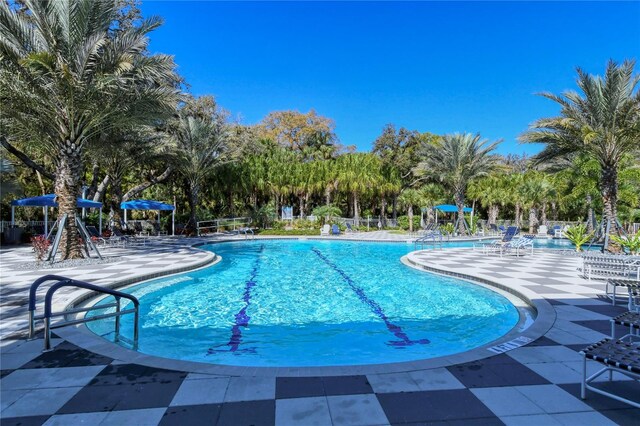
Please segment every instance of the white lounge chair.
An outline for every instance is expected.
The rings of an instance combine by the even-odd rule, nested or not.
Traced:
[[[548,231],[548,229],[546,225],[540,225],[538,229],[538,235],[541,236],[545,236],[546,238]]]
[[[324,224],[320,231],[320,235],[322,236],[327,235],[327,236],[331,234],[330,233],[331,228],[329,224]]]

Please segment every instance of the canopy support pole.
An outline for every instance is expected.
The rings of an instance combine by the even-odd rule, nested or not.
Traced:
[[[44,217],[45,221],[44,225],[45,235],[48,235],[48,207],[45,207],[45,213]]]
[[[160,235],[161,228],[160,215],[160,210],[158,210],[157,213],[158,230],[158,235]]]
[[[127,210],[125,207],[124,212],[124,220],[125,228],[127,228]]]
[[[15,206],[11,206],[11,226],[14,227],[15,225]]]
[[[172,211],[172,236],[175,236],[175,207]]]

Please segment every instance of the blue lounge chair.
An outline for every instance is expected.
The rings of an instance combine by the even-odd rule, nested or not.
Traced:
[[[346,223],[346,233],[353,233],[357,232],[351,225],[350,223]]]
[[[331,234],[334,235],[340,235],[340,230],[337,224],[333,224],[331,230]]]

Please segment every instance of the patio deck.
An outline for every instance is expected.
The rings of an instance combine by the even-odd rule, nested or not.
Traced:
[[[174,370],[168,360],[166,369],[118,359],[117,351],[111,356],[81,348],[67,341],[56,338],[54,351],[41,353],[42,340],[26,341],[23,337],[27,285],[36,277],[52,271],[20,271],[16,269],[25,255],[20,250],[2,251],[2,333],[0,362],[1,424],[126,424],[313,425],[455,424],[510,425],[638,424],[640,410],[593,393],[584,401],[579,398],[581,358],[577,351],[609,335],[609,318],[625,310],[603,299],[605,283],[581,279],[576,271],[579,259],[541,251],[520,258],[489,256],[467,249],[414,252],[408,259],[416,265],[493,281],[503,285],[515,284],[525,287],[552,304],[556,318],[548,332],[535,342],[482,360],[437,368],[377,374],[359,374],[358,369],[335,376],[309,376],[301,369],[299,376],[265,376],[250,367],[237,375],[205,374]],[[101,264],[97,275],[85,267],[54,271],[58,274],[104,283],[182,266],[186,260],[208,262],[202,251],[183,245],[180,240],[167,240],[162,244],[137,251],[119,253],[123,261]],[[638,383],[627,380],[601,383],[631,398],[638,398]],[[361,232],[359,239],[373,239]]]

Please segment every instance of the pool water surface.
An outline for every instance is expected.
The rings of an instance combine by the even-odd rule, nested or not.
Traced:
[[[516,326],[520,318],[519,310],[501,294],[465,281],[415,270],[401,263],[400,258],[413,250],[413,244],[307,240],[255,240],[215,244],[201,247],[222,257],[220,262],[204,269],[147,282],[124,290],[139,298],[141,303],[139,352],[163,357],[219,364],[249,366],[328,366],[390,363],[423,359],[463,352],[498,339]],[[113,320],[89,323],[90,330],[109,339],[113,338]],[[121,329],[124,336],[132,336],[133,319],[130,314],[122,317]]]

